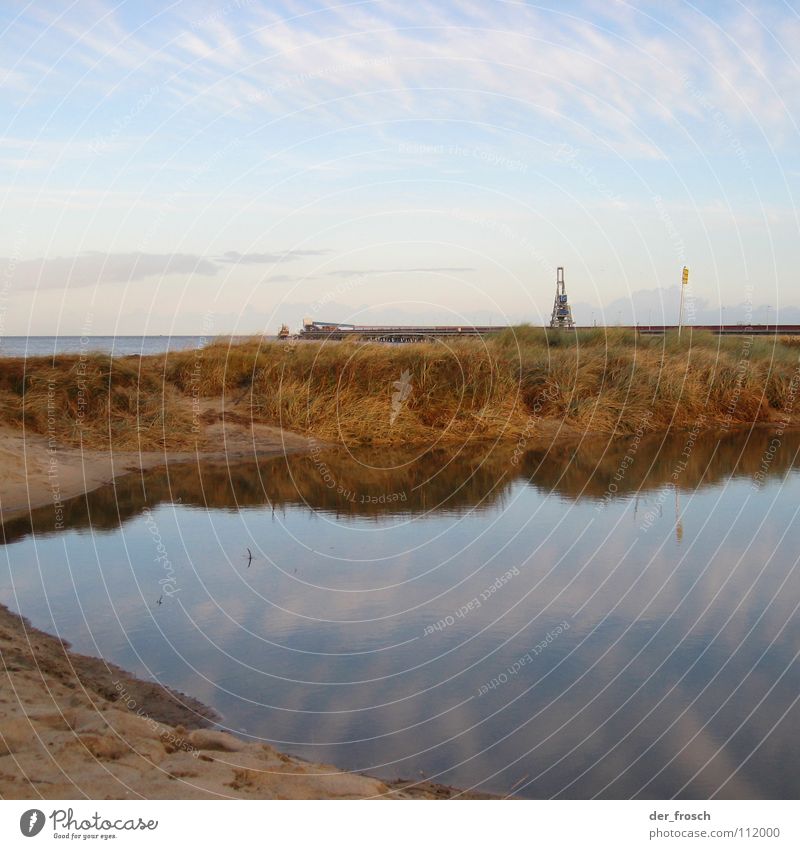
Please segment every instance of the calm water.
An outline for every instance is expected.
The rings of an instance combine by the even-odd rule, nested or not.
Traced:
[[[0,600],[86,651],[192,694],[220,711],[224,727],[304,756],[386,776],[428,777],[462,786],[529,797],[800,797],[800,713],[798,528],[800,436],[790,433],[770,449],[773,433],[761,430],[749,437],[731,434],[635,443],[623,440],[527,454],[516,465],[511,448],[415,456],[384,451],[282,459],[238,466],[181,467],[127,479],[69,504],[66,531],[55,533],[49,509],[5,526]],[[158,560],[157,533],[168,560]]]
[[[51,356],[55,354],[76,354],[93,352],[110,353],[117,356],[159,354],[170,350],[177,351],[202,347],[209,341],[209,337],[199,336],[163,336],[16,336],[0,337],[0,357],[20,357]]]

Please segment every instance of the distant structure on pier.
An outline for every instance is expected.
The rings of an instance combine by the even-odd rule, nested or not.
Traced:
[[[558,267],[557,272],[556,291],[554,305],[550,323],[550,328],[566,328],[573,329],[575,326],[571,310],[565,288],[564,275],[564,267]]]

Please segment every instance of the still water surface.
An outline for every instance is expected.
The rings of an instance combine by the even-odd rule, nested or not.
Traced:
[[[83,652],[96,654],[197,697],[220,712],[223,727],[306,757],[388,777],[420,777],[522,797],[680,797],[797,798],[800,794],[800,713],[798,528],[800,435],[757,431],[749,436],[735,433],[599,442],[515,455],[512,447],[454,452],[342,452],[231,465],[181,466],[129,478],[68,504],[65,530],[55,532],[50,509],[5,526],[0,600]]]
[[[103,353],[117,356],[158,354],[170,351],[178,351],[203,347],[209,341],[209,337],[199,336],[171,336],[167,335],[153,336],[62,336],[0,336],[0,357],[23,357],[53,356],[63,354],[76,354]]]

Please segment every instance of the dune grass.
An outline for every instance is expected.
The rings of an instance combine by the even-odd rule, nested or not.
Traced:
[[[796,421],[800,350],[794,340],[758,337],[721,337],[688,329],[682,335],[645,336],[620,328],[596,328],[572,332],[522,326],[485,340],[463,339],[400,345],[348,342],[277,342],[217,340],[202,350],[145,357],[72,356],[0,361],[0,406],[2,422],[52,436],[63,444],[140,449],[193,447],[197,442],[197,407],[199,400],[220,398],[240,416],[335,442],[382,445],[462,441],[470,439],[526,439],[555,426],[604,434],[620,434],[676,428],[727,426],[769,421]]]

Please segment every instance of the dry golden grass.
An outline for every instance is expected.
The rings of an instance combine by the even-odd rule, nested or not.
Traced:
[[[0,360],[0,398],[2,402],[1,422],[48,436],[54,443],[72,445],[83,444],[87,447],[114,447],[122,449],[178,447],[189,443],[185,436],[191,429],[191,417],[179,392],[165,381],[156,358],[141,361],[137,358],[111,358],[105,355],[95,354],[81,358],[74,356],[47,358]]]
[[[406,345],[385,345],[354,342],[290,343],[218,340],[203,350],[147,357],[111,358],[103,355],[0,361],[0,395],[3,422],[53,436],[61,443],[148,449],[194,445],[197,400],[223,398],[226,408],[246,418],[340,443],[385,445],[531,437],[547,425],[606,434],[693,427],[700,419],[705,427],[797,418],[798,347],[779,338],[716,337],[704,331],[652,338],[621,329],[595,328],[574,333],[523,326],[486,340],[466,339]],[[406,374],[408,397],[397,384]]]

